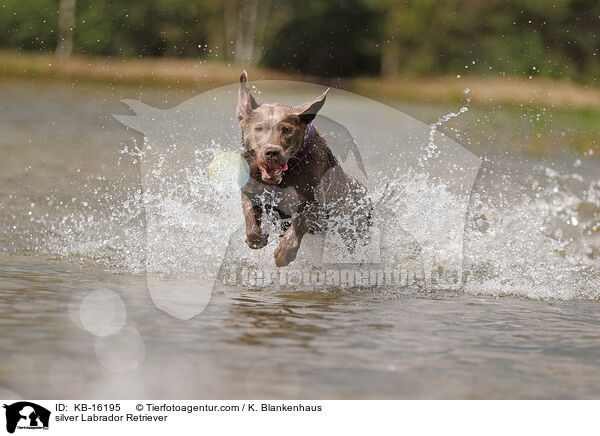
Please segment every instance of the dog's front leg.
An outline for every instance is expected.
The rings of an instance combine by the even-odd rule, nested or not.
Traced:
[[[316,219],[314,202],[310,201],[304,201],[300,206],[296,215],[295,215],[289,228],[283,235],[274,253],[275,261],[277,267],[283,267],[295,260],[302,239],[310,227],[312,222]]]
[[[262,209],[258,206],[254,205],[248,196],[242,191],[241,195],[242,199],[242,207],[245,219],[246,227],[246,242],[249,247],[253,249],[259,249],[265,247],[268,242],[268,235],[262,233],[261,222]]]

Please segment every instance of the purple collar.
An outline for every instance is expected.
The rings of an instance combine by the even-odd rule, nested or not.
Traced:
[[[306,128],[303,143],[303,149],[300,154],[293,157],[288,164],[288,172],[294,168],[298,165],[307,157],[311,150],[314,144],[315,140],[315,129],[312,123],[309,123]]]

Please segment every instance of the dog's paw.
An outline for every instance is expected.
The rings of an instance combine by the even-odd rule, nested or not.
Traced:
[[[286,266],[290,263],[295,260],[298,250],[300,246],[300,242],[292,228],[290,228],[283,236],[278,245],[274,253],[276,267],[282,267]]]
[[[246,242],[248,246],[252,249],[259,249],[265,247],[268,243],[268,234],[258,233],[254,233],[250,234],[247,234]]]

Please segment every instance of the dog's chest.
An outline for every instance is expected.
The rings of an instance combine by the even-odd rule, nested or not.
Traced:
[[[300,199],[295,188],[291,187],[285,188],[274,188],[276,189],[266,188],[263,194],[263,199],[266,205],[279,210],[290,216],[291,216],[297,211],[300,204]]]
[[[244,191],[255,205],[266,206],[279,210],[291,216],[297,211],[301,201],[297,191],[295,187],[289,186],[283,188],[277,185],[266,185],[255,181],[251,179],[249,183],[245,186]]]

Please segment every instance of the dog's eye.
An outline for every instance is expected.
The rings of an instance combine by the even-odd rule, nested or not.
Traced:
[[[292,132],[292,128],[288,127],[283,127],[282,129],[282,133],[286,134],[290,134]]]
[[[260,126],[257,127],[255,127],[255,131],[260,132],[264,129]]]

